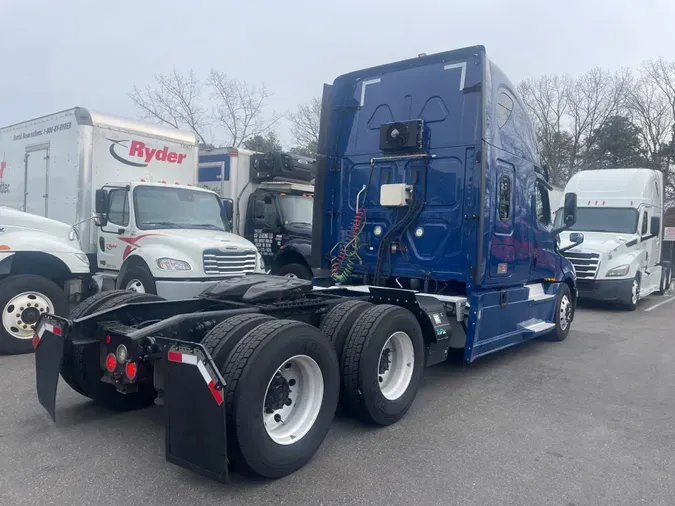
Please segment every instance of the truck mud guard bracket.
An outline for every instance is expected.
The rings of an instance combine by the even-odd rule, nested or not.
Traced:
[[[184,342],[175,342],[166,347],[165,392],[164,408],[165,412],[165,439],[166,461],[193,471],[205,477],[225,483],[229,482],[225,402],[225,382],[206,350],[199,344]]]

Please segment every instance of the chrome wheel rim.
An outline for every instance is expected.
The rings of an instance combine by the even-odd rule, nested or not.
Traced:
[[[264,426],[268,436],[276,443],[280,445],[289,445],[298,442],[310,431],[320,412],[323,400],[324,388],[323,374],[317,362],[312,358],[306,355],[296,355],[285,361],[275,372],[268,384],[263,402],[262,414]]]
[[[559,313],[559,318],[560,326],[563,331],[566,330],[570,323],[571,319],[571,303],[567,295],[563,295],[560,302]]]
[[[42,293],[31,291],[26,291],[15,296],[3,307],[2,320],[3,326],[6,332],[16,339],[32,339],[34,335],[35,325],[40,315],[44,313],[49,313],[53,311],[54,307],[51,300]]]
[[[631,297],[631,301],[633,305],[637,304],[639,297],[639,283],[637,279],[635,279],[632,284]]]
[[[401,397],[406,391],[411,381],[414,367],[414,348],[411,339],[407,333],[401,331],[397,331],[391,335],[385,343],[380,353],[378,364],[378,384],[383,396],[389,400],[395,400]]]

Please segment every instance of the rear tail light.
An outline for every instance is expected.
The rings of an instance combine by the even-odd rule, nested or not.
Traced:
[[[111,353],[107,355],[106,360],[106,368],[109,372],[113,372],[116,368],[117,364],[117,360],[114,354]]]
[[[125,367],[125,373],[128,379],[131,380],[135,379],[135,378],[137,374],[137,364],[134,362],[128,362]]]

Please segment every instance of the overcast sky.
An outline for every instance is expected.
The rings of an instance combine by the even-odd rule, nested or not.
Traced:
[[[192,69],[204,77],[211,66],[250,83],[265,82],[274,93],[270,106],[282,113],[320,93],[322,84],[347,71],[428,53],[477,44],[486,45],[489,56],[515,81],[545,73],[580,73],[597,64],[612,69],[624,66],[637,67],[645,58],[662,56],[675,61],[675,0],[460,0],[341,0],[337,1],[209,0],[118,0],[111,2],[88,0],[0,0],[0,127],[78,105],[108,113],[137,117],[139,113],[126,95],[135,85],[151,84],[154,73]],[[287,144],[291,139],[283,125],[279,133]]]

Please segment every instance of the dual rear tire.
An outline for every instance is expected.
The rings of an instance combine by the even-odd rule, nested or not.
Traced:
[[[228,445],[234,465],[238,470],[270,478],[279,478],[292,473],[307,463],[317,451],[326,437],[336,411],[340,386],[339,367],[334,348],[319,329],[302,322],[276,319],[258,314],[244,314],[227,319],[211,330],[201,343],[212,356],[226,383],[225,403],[228,431]]]
[[[324,320],[320,329],[298,321],[275,319],[261,314],[247,314],[231,317],[213,328],[202,342],[226,381],[225,402],[228,431],[228,444],[234,466],[238,470],[270,478],[278,478],[291,474],[309,461],[325,439],[337,409],[339,396],[342,391],[342,402],[351,413],[363,421],[379,425],[390,425],[403,417],[412,404],[421,382],[425,354],[421,328],[412,313],[398,306],[378,305],[357,301],[348,301],[333,308]]]
[[[416,318],[410,311],[395,305],[374,305],[360,301],[348,301],[333,308],[322,323],[322,328],[333,344],[340,359],[341,381],[341,403],[346,411],[365,422],[383,426],[393,424],[402,418],[412,405],[421,384],[425,360],[425,349],[422,330]]]

